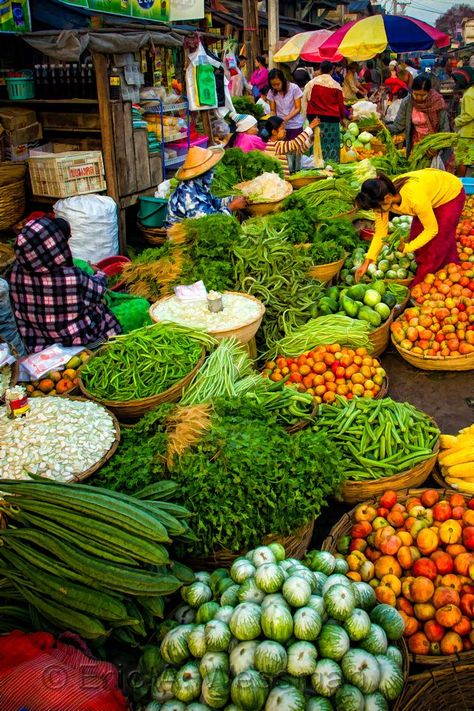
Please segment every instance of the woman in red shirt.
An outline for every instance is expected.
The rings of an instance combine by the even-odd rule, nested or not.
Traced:
[[[306,114],[309,121],[319,118],[321,134],[321,145],[323,156],[326,162],[330,160],[340,163],[340,124],[346,120],[345,108],[343,94],[341,85],[332,78],[333,64],[328,61],[323,61],[320,68],[321,73],[306,86],[303,98],[303,110]]]

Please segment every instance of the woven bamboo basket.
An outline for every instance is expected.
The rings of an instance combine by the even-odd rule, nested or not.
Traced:
[[[293,191],[292,185],[287,181],[285,187],[286,193],[282,199],[272,201],[253,203],[249,202],[245,209],[251,216],[261,216],[281,211],[284,201]],[[241,190],[247,186],[252,181],[245,181],[234,186],[236,189]]]
[[[250,299],[259,305],[260,311],[257,317],[250,322],[236,328],[230,329],[209,330],[208,333],[218,340],[233,336],[243,344],[249,343],[257,332],[261,324],[265,311],[265,307],[261,301],[252,295],[241,292],[224,291],[224,294],[238,295]],[[162,297],[150,307],[149,312],[151,318],[153,322],[158,323],[159,321],[154,314],[154,310],[156,305],[170,299],[174,295]]]
[[[318,176],[310,176],[304,177],[294,178],[291,175],[285,179],[289,182],[294,190],[297,190],[315,182],[326,179],[328,177],[324,175]]]
[[[410,285],[413,280],[414,276],[404,279],[384,279],[385,282],[391,284],[389,283],[397,284],[409,287]]]
[[[466,371],[474,369],[474,352],[466,355],[454,356],[446,357],[420,356],[402,348],[392,339],[393,344],[402,358],[415,367],[423,370],[432,371]]]
[[[9,245],[5,243],[0,243],[0,275],[5,273],[13,264],[15,260],[15,253],[13,248]]]
[[[394,319],[401,315],[407,306],[408,306],[410,298],[409,293],[406,298],[399,304],[398,304],[394,307],[393,312]]]
[[[120,420],[131,421],[135,421],[154,408],[163,403],[168,402],[174,402],[178,401],[184,388],[189,384],[204,362],[205,358],[205,351],[203,351],[199,360],[193,369],[182,379],[166,390],[158,394],[145,398],[126,401],[120,401],[100,399],[95,397],[88,392],[82,381],[81,376],[79,372],[79,385],[81,393],[88,399],[98,403],[106,408]],[[100,353],[100,349],[93,357]]]
[[[270,534],[264,537],[262,544],[265,545],[276,542],[284,546],[286,553],[286,557],[302,559],[306,553],[311,542],[314,528],[314,519],[298,529],[293,533],[286,536],[275,534]],[[221,567],[229,568],[237,557],[245,555],[246,551],[242,551],[235,553],[227,549],[219,549],[209,556],[202,558],[187,558],[186,560],[188,565],[197,570],[212,570]]]
[[[338,275],[342,268],[347,256],[345,253],[344,257],[339,260],[330,263],[311,267],[307,275],[324,283],[328,282]]]
[[[472,694],[472,687],[474,676],[474,651],[462,653],[462,658],[448,662],[446,657],[440,657],[444,662],[432,670],[410,676],[405,684],[403,693],[395,704],[393,711],[472,711],[473,707]]]
[[[25,208],[25,187],[24,180],[22,179],[0,187],[0,230],[6,230],[18,221],[23,216]]]
[[[83,472],[75,475],[73,480],[68,483],[74,483],[81,482],[87,479],[109,461],[119,446],[121,435],[120,426],[118,420],[112,412],[106,408],[103,409],[106,409],[113,422],[115,431],[115,438],[113,443],[107,452],[93,465]],[[87,401],[88,398],[80,397],[70,397],[71,400],[82,401]]]
[[[158,246],[162,245],[166,242],[167,238],[167,230],[164,228],[152,228],[146,227],[137,222],[137,227],[140,231],[145,241],[152,246]]]
[[[321,549],[334,553],[337,553],[337,544],[340,538],[346,535],[349,535],[352,527],[355,508],[344,514],[338,522],[333,526],[321,545]],[[449,663],[456,663],[472,656],[474,652],[463,652],[455,655],[437,656],[421,655],[409,654],[410,662],[422,665],[439,666]],[[425,489],[413,488],[407,488],[398,492],[398,502],[404,504],[408,498],[420,496]],[[448,496],[458,492],[442,486],[439,491],[440,495],[444,495]],[[378,495],[369,497],[363,503],[372,504],[377,504],[378,500]],[[398,704],[396,708],[400,711],[405,711],[405,707],[403,707]],[[438,711],[437,707],[425,707],[431,711]],[[467,708],[472,711],[472,704]]]
[[[380,327],[369,333],[369,339],[372,345],[372,351],[371,355],[378,356],[382,354],[386,349],[390,340],[390,326],[394,318],[394,313],[392,309],[392,312],[388,319]]]

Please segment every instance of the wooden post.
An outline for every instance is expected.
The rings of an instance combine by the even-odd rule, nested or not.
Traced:
[[[279,0],[267,0],[268,30],[269,65],[271,69],[274,67],[273,56],[275,52],[276,45],[279,39]]]
[[[93,52],[92,56],[95,68],[100,123],[102,138],[102,148],[107,188],[107,194],[115,200],[119,214],[119,237],[120,253],[124,254],[126,247],[126,237],[124,229],[125,220],[120,217],[120,195],[117,178],[115,154],[115,146],[112,113],[109,97],[107,67],[107,60],[105,55]]]

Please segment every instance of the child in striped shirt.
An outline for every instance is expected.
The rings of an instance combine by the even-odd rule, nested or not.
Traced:
[[[285,140],[286,132],[285,124],[281,118],[277,116],[271,116],[267,121],[261,135],[264,140],[267,140],[265,152],[277,159],[281,162],[285,178],[290,175],[287,156],[288,153],[294,153],[300,155],[304,154],[310,146],[314,128],[320,124],[319,118],[315,118],[306,129],[304,129],[293,139],[289,140]]]

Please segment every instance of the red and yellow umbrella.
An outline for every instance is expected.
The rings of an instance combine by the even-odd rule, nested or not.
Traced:
[[[300,58],[305,61],[318,63],[326,59],[319,54],[319,47],[332,36],[333,32],[326,30],[315,30],[317,31],[306,32],[297,34],[290,38],[275,54],[273,58],[274,62],[293,62]],[[342,60],[342,55],[336,55],[330,59],[337,61]]]
[[[434,45],[439,48],[450,46],[450,37],[437,29],[422,21],[408,16],[388,15],[375,15],[348,23],[333,33],[319,48],[320,56],[332,60],[338,53],[351,60],[369,60],[389,47],[393,52],[400,53],[415,51],[428,50]]]

